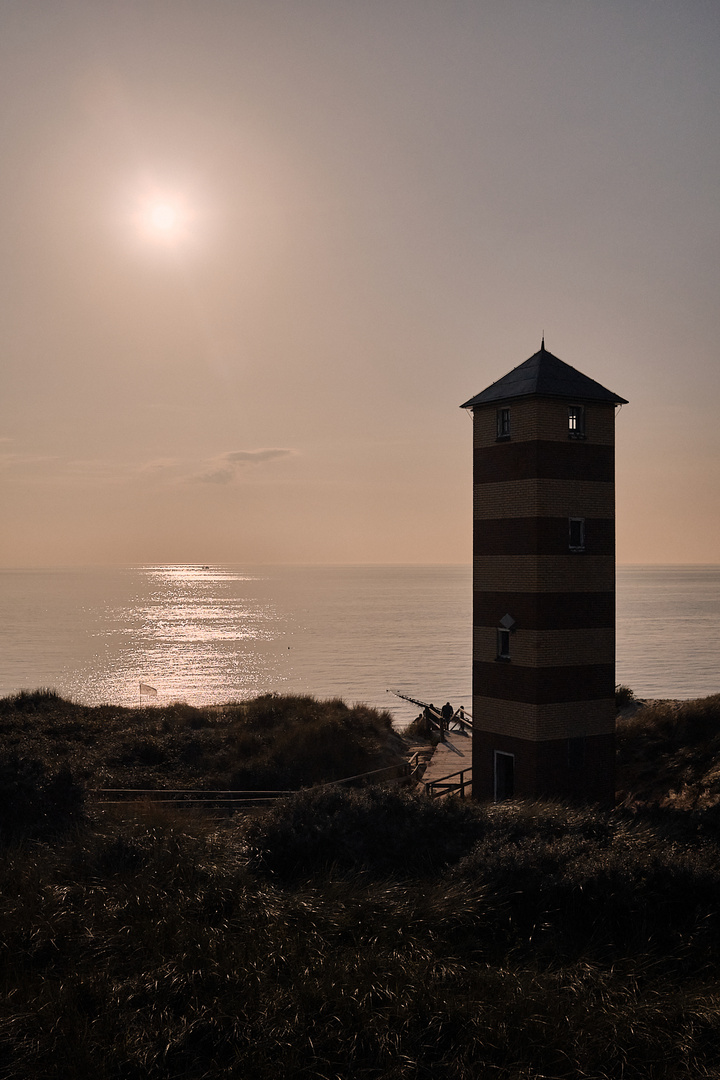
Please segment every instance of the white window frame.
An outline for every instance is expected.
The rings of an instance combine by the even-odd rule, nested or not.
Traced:
[[[506,440],[510,438],[511,432],[511,425],[510,408],[497,408],[496,419],[496,431],[497,439]]]
[[[570,552],[581,552],[585,551],[585,518],[575,517],[568,518],[568,544]],[[574,523],[579,523],[580,527],[580,544],[572,544],[573,535],[573,531],[572,527]]]
[[[568,405],[568,437],[572,439],[585,439],[585,407],[582,405]]]
[[[497,628],[496,647],[496,659],[503,660],[510,660],[510,630],[502,627]],[[507,651],[503,652],[502,648],[504,642],[507,646]]]

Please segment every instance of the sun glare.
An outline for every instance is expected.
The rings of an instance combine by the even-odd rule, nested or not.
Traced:
[[[191,180],[182,179],[157,180],[151,176],[139,175],[131,179],[124,193],[120,193],[120,217],[116,220],[122,231],[122,240],[133,248],[142,258],[164,261],[189,258],[205,240],[208,220],[208,205],[206,197]]]
[[[154,199],[147,202],[142,209],[141,217],[142,231],[148,239],[167,243],[180,241],[186,231],[187,217],[179,203],[165,199]]]
[[[190,214],[187,206],[181,198],[160,193],[150,193],[138,201],[132,214],[137,237],[146,245],[175,248],[189,240],[190,224]]]
[[[178,226],[178,213],[177,208],[167,203],[158,203],[150,207],[148,211],[148,224],[159,233],[164,234],[169,233]]]

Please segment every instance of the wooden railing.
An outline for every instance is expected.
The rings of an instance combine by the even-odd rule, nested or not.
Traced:
[[[468,734],[472,734],[473,727],[472,722],[472,717],[466,713],[463,717],[457,712],[449,723],[458,725],[462,731]]]
[[[425,709],[431,730],[437,730],[443,736],[445,732],[450,731],[450,726],[455,725],[456,729],[458,728],[465,734],[472,735],[472,719],[467,713],[464,717],[458,713],[454,714],[447,726],[439,710]]]
[[[116,805],[146,802],[156,805],[197,806],[235,808],[265,805],[297,792],[292,790],[266,789],[218,789],[201,791],[197,789],[88,789],[88,795],[101,805]],[[317,785],[312,790],[353,783],[388,783],[416,779],[421,763],[419,754],[415,753],[407,762]],[[425,792],[431,799],[457,793],[464,800],[466,788],[471,786],[472,768],[467,768],[424,784]]]
[[[87,794],[103,805],[116,805],[141,801],[156,804],[171,804],[188,807],[201,805],[222,807],[262,805],[297,792],[290,790],[236,790],[216,789],[203,791],[196,789],[89,789]],[[415,754],[413,760],[314,786],[312,790],[352,783],[388,783],[410,779],[416,773],[419,755]]]
[[[424,713],[428,720],[431,728],[437,728],[442,735],[444,724],[441,711],[428,703],[395,689],[386,691],[391,693],[422,708]],[[462,707],[462,716],[459,709],[455,712],[450,722],[456,724],[460,729],[468,734],[472,734],[472,715]]]
[[[271,802],[291,792],[283,790],[216,790],[200,791],[196,789],[88,789],[88,796],[103,805],[115,805],[146,802],[156,805],[170,804],[189,807],[200,805],[208,806],[255,805]]]
[[[452,794],[459,794],[460,798],[464,800],[466,787],[471,788],[472,780],[472,769],[468,768],[425,783],[425,794],[431,798],[437,798]]]

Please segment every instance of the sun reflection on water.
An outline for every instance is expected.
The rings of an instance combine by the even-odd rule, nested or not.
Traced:
[[[0,575],[4,620],[0,620],[0,686],[5,694],[48,685],[84,704],[138,705],[140,682],[158,689],[158,698],[144,698],[143,705],[185,701],[193,705],[222,703],[267,692],[311,694],[390,708],[400,726],[413,718],[417,708],[387,693],[392,686],[428,700],[447,700],[470,707],[471,584],[469,567],[241,567],[191,564],[24,572]]]
[[[283,684],[285,676],[278,665],[278,641],[286,632],[286,622],[278,613],[274,604],[262,594],[262,577],[225,568],[191,565],[140,567],[140,587],[130,602],[116,614],[115,627],[102,633],[115,639],[107,664],[96,667],[82,691],[82,698],[132,704],[139,700],[139,683],[144,682],[158,690],[158,703],[185,699],[197,705],[242,698]]]

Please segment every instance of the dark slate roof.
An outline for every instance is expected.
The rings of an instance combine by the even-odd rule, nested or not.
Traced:
[[[544,343],[541,350],[483,391],[460,406],[466,408],[497,401],[534,395],[579,400],[592,400],[626,404],[626,400],[610,391],[544,349]]]

